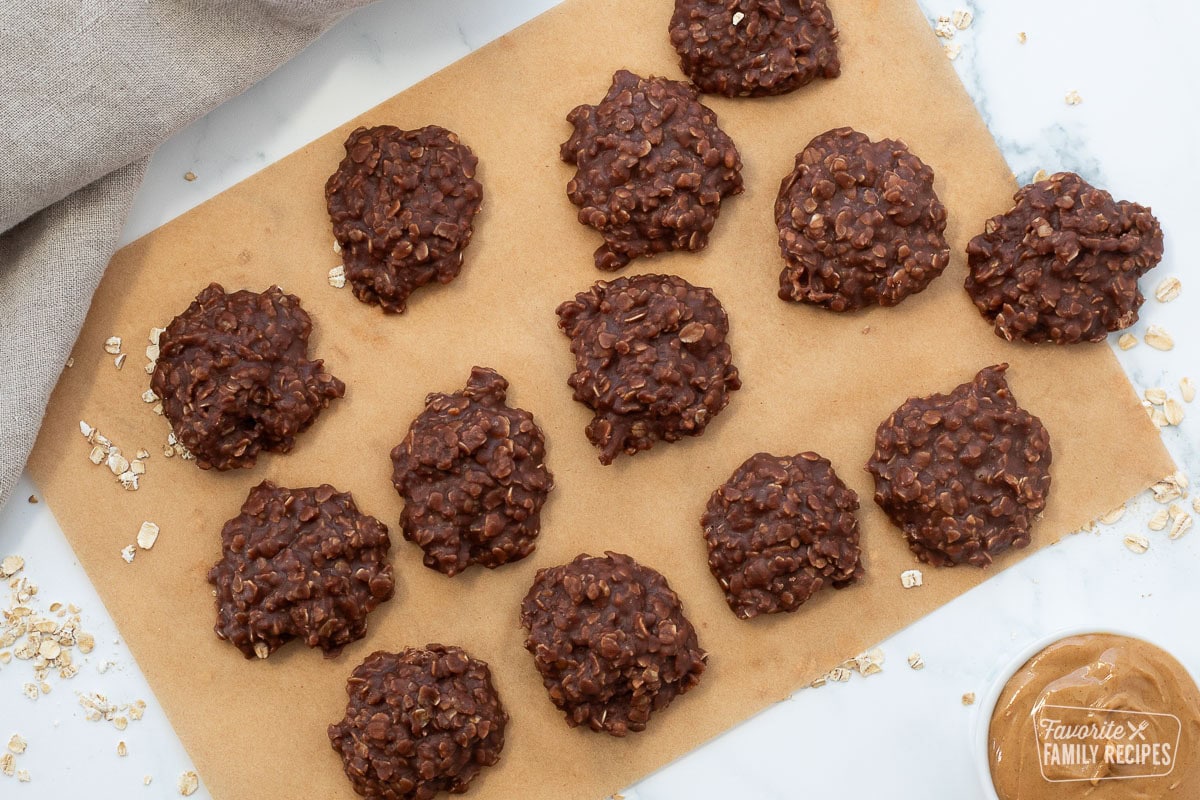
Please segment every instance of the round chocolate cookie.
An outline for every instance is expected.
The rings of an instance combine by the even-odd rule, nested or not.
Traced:
[[[668,442],[701,434],[711,419],[727,405],[729,393],[742,385],[727,342],[728,318],[711,289],[695,287],[679,277],[662,275],[644,275],[601,282],[558,307],[559,326],[570,339],[577,366],[567,383],[574,389],[574,399],[590,407],[595,415],[585,431],[589,440],[600,449],[600,462],[607,465],[621,452],[631,455],[651,447],[656,439]]]
[[[927,287],[949,264],[949,250],[944,237],[948,214],[934,191],[934,172],[900,141],[887,139],[872,143],[867,136],[850,128],[838,128],[817,136],[796,158],[795,169],[782,183],[774,209],[785,266],[781,273],[779,295],[783,300],[806,302],[836,311],[858,310],[870,305],[892,306]]]
[[[290,490],[266,480],[251,490],[238,516],[228,521],[222,529],[222,557],[207,574],[217,597],[216,635],[234,645],[248,658],[265,658],[292,638],[300,638],[310,647],[320,647],[328,657],[337,656],[344,646],[365,636],[367,614],[393,596],[395,581],[387,555],[391,544],[385,524],[359,511],[350,493],[340,493],[330,485]]]
[[[361,796],[374,800],[432,800],[439,792],[464,793],[483,768],[497,763],[504,745],[504,732],[509,719],[492,684],[489,666],[457,647],[430,643],[423,649],[409,648],[398,654],[379,651],[369,655],[355,670],[345,686],[349,698],[344,719],[327,727],[332,748],[339,753],[353,789]]]
[[[839,34],[825,0],[676,0],[669,31],[671,40],[680,57],[683,71],[702,92],[730,96],[763,96],[785,94],[820,78],[834,78],[841,74],[836,42]]]
[[[602,558],[582,554],[569,564],[539,570],[522,606],[521,622],[529,632],[524,645],[531,652],[553,704],[565,713],[569,727],[584,726],[619,737],[644,730],[653,712],[666,708],[675,698],[698,684],[708,656],[698,645],[695,629],[684,615],[679,599],[660,573],[637,563],[630,556],[609,552]]]
[[[875,501],[904,533],[910,548],[921,561],[940,567],[966,563],[981,567],[991,564],[993,555],[1029,544],[1031,523],[1043,512],[1051,483],[1050,468],[1052,457],[1048,433],[1039,419],[1018,406],[1004,377],[1007,363],[982,369],[972,381],[958,386],[950,393],[909,399],[877,428],[876,449],[866,467],[875,477]]]
[[[1134,325],[1143,299],[1137,279],[1158,264],[1163,254],[1163,233],[1150,209],[1128,201],[1115,202],[1109,192],[1093,187],[1075,173],[1063,172],[1018,190],[1013,209],[987,221],[984,232],[971,240],[967,248],[969,273],[964,286],[982,315],[993,323],[995,334],[1009,340],[1063,344],[1102,341],[1108,333]]]
[[[345,144],[346,156],[326,183],[325,194],[334,234],[343,254],[345,274],[355,296],[363,302],[379,305],[387,312],[403,313],[412,291],[431,282],[448,283],[460,273],[464,251],[472,238],[474,218],[482,205],[482,186],[475,178],[478,160],[453,132],[433,125],[409,132],[388,125],[354,130]]]
[[[307,429],[332,399],[343,397],[346,385],[324,370],[322,360],[309,360],[307,353],[312,324],[299,299],[274,286],[261,293],[243,290],[228,294],[215,282],[203,290],[185,311],[173,319],[159,338],[159,354],[151,380],[151,390],[162,400],[163,412],[179,442],[191,452],[200,468],[221,470],[253,466],[260,451],[287,453],[293,448],[297,434]]]
[[[857,495],[838,478],[829,461],[810,451],[789,458],[760,453],[751,456],[711,496],[701,522],[707,543],[709,567],[724,591],[731,610],[742,620],[762,614],[794,611],[823,587],[846,588],[864,574],[860,559],[858,523],[855,514],[859,506]]]
[[[561,149],[561,159],[578,167],[567,187],[568,198],[579,208],[578,221],[601,232],[605,243],[595,251],[595,265],[602,270],[618,270],[638,256],[650,256],[668,250],[699,250],[704,248],[719,213],[722,197],[742,192],[741,163],[735,145],[718,126],[715,113],[698,102],[696,92],[685,83],[657,77],[643,78],[622,69],[615,73],[610,91],[598,105],[580,105],[567,116],[575,131]]]
[[[533,551],[540,527],[540,511],[554,482],[545,462],[544,435],[529,412],[505,405],[508,382],[493,369],[474,367],[464,390],[453,394],[429,394],[424,411],[414,420],[405,439],[392,450],[393,483],[405,502],[400,521],[404,537],[422,547],[426,566],[452,576],[474,563],[491,568],[524,558]]]

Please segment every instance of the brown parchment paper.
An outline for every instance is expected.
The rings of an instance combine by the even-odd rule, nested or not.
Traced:
[[[623,274],[664,270],[713,288],[731,315],[731,345],[745,385],[703,436],[601,466],[582,432],[590,413],[570,399],[568,342],[555,328],[554,307],[602,276],[591,265],[599,237],[578,224],[563,191],[571,170],[556,157],[571,107],[601,99],[616,68],[680,77],[665,31],[672,3],[637,0],[571,0],[122,250],[113,261],[52,404],[31,463],[32,472],[215,798],[353,798],[324,730],[344,709],[346,676],[368,652],[438,641],[460,644],[489,662],[512,719],[502,760],[471,787],[472,798],[596,798],[622,788],[936,608],[1001,569],[1127,499],[1174,468],[1108,346],[1015,347],[994,336],[962,291],[965,243],[988,216],[1009,208],[1014,180],[914,2],[847,0],[832,3],[842,35],[843,75],[782,98],[746,101],[708,100],[743,154],[747,192],[725,203],[708,251],[639,261]],[[926,568],[923,588],[903,591],[897,575],[916,562],[874,504],[866,463],[877,424],[909,395],[948,390],[986,365],[1008,360],[1014,393],[1050,430],[1054,453],[1052,494],[1030,550],[1004,556],[991,570]],[[274,282],[300,295],[315,321],[312,349],[349,388],[288,456],[266,456],[254,470],[218,475],[160,454],[169,427],[138,398],[148,384],[140,352],[150,326],[163,325],[211,280],[259,290]],[[847,123],[874,136],[902,137],[936,171],[940,196],[949,209],[954,258],[945,275],[899,307],[844,315],[783,303],[775,295],[780,264],[771,209],[780,181],[811,136]],[[293,487],[333,482],[392,528],[399,590],[374,616],[367,637],[331,661],[295,642],[264,662],[250,662],[213,635],[214,602],[203,576],[219,554],[219,529],[264,477]],[[711,657],[701,686],[655,717],[648,732],[621,740],[568,728],[549,702],[523,644],[517,609],[536,569],[607,549],[621,550],[662,571],[679,594]],[[555,479],[537,551],[519,564],[448,579],[421,566],[420,551],[400,538],[388,456],[430,391],[460,389],[474,364],[494,366],[512,382],[511,402],[531,410],[545,429]],[[321,190],[352,127],[382,123],[411,128],[434,122],[456,130],[478,155],[486,199],[462,275],[450,286],[419,291],[403,317],[388,317],[327,284],[326,273],[337,262]],[[786,454],[810,448],[824,454],[860,496],[866,578],[852,589],[823,593],[797,613],[743,623],[733,618],[708,570],[698,520],[709,493],[747,456],[760,449]],[[83,418],[130,452],[144,446],[153,453],[140,491],[123,492],[104,468],[91,466],[77,426]],[[159,543],[127,565],[119,555],[145,519],[161,524]],[[100,345],[111,334],[124,336],[130,361],[118,373]]]

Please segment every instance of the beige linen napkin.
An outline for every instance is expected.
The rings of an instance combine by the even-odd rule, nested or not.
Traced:
[[[306,46],[346,12],[370,0],[8,0],[0,4],[0,506],[9,496],[34,442],[49,397],[85,318],[93,293],[112,254],[150,155],[163,140],[227,99],[245,90]]]

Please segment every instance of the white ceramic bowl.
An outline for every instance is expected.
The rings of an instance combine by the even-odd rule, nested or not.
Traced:
[[[1027,661],[1050,645],[1062,639],[1074,636],[1090,634],[1111,634],[1142,640],[1170,652],[1141,634],[1118,628],[1108,627],[1082,626],[1083,627],[1062,629],[1032,641],[1017,654],[1000,672],[992,682],[982,701],[977,703],[974,736],[972,747],[977,763],[984,800],[999,800],[991,777],[989,751],[989,727],[997,701],[1008,682]]]

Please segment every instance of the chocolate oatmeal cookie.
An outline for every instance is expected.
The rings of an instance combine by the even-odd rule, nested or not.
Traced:
[[[482,186],[475,178],[478,159],[456,134],[436,125],[409,131],[386,125],[354,130],[345,144],[346,156],[326,183],[325,194],[335,237],[343,253],[345,273],[355,296],[361,301],[381,306],[385,312],[404,313],[408,297],[418,288],[432,282],[448,283],[459,274],[482,199]]]
[[[300,307],[300,299],[274,286],[260,293],[243,290],[228,294],[215,282],[203,290],[185,311],[173,319],[159,338],[159,354],[151,380],[151,389],[162,400],[163,412],[179,442],[191,452],[200,468],[223,470],[254,465],[260,451],[287,453],[293,448],[296,435],[306,430],[333,399],[343,397],[346,385],[324,370],[322,360],[309,360],[307,350],[312,325],[309,315]]]
[[[894,306],[908,296],[920,292],[947,267],[950,253],[944,237],[948,214],[934,191],[934,173],[901,141],[886,139],[875,142],[851,128],[838,128],[815,137],[797,157],[794,171],[783,181],[774,207],[781,251],[786,265],[780,275],[779,296],[784,300],[806,302],[840,312],[860,309],[871,305]]]
[[[699,647],[695,630],[684,614],[679,600],[662,575],[625,555],[609,552],[602,558],[581,554],[571,563],[538,571],[533,585],[522,604],[521,621],[528,632],[524,647],[531,652],[553,704],[564,712],[570,728],[581,725],[619,737],[644,730],[653,712],[666,708],[675,698],[697,685],[705,668],[706,653]]]
[[[698,102],[696,92],[685,83],[655,77],[643,78],[622,69],[615,73],[610,91],[598,105],[580,105],[567,116],[575,131],[561,149],[561,159],[578,167],[567,187],[568,198],[579,208],[578,221],[601,232],[605,243],[595,251],[595,265],[602,270],[618,270],[635,258],[675,249],[694,251],[704,248],[719,213],[722,198],[742,192],[741,162],[734,144],[718,126],[715,113]]]
[[[310,647],[320,647],[328,658],[338,655],[344,646],[365,636],[367,614],[393,596],[395,581],[387,555],[391,544],[385,524],[359,511],[350,493],[340,493],[330,485],[290,490],[266,480],[251,490],[238,516],[226,522],[221,533],[222,557],[208,573],[208,582],[216,586],[217,610],[216,635],[234,645],[248,658],[265,658],[292,638],[300,638]]]
[[[457,647],[430,643],[423,649],[409,648],[398,654],[379,651],[370,655],[355,670],[345,686],[349,698],[344,719],[327,727],[332,748],[341,756],[347,777],[356,793],[372,800],[432,800],[439,792],[464,793],[483,768],[497,764],[504,745],[504,732],[509,719],[492,684],[489,666]]]
[[[1134,325],[1144,298],[1138,287],[1138,278],[1158,264],[1163,254],[1163,233],[1150,209],[1128,201],[1114,201],[1109,192],[1093,187],[1075,173],[1063,172],[1022,188],[1015,196],[1014,208],[987,221],[984,232],[971,240],[967,248],[969,271],[965,287],[981,314],[993,324],[996,334],[1010,341],[1065,344],[1102,341],[1108,333]]]
[[[820,78],[835,78],[841,73],[837,47],[838,31],[825,0],[676,0],[669,31],[672,43],[680,56],[682,69],[702,92],[730,96],[763,96],[785,94]]]
[[[422,547],[426,566],[452,576],[474,563],[491,568],[526,557],[533,551],[540,527],[540,511],[554,482],[545,464],[544,435],[529,412],[505,404],[508,382],[493,369],[474,367],[464,390],[453,394],[433,393],[426,398],[426,408],[411,424],[406,438],[392,450],[393,483],[405,502],[400,521],[404,537]]]
[[[972,381],[959,386],[950,393],[909,399],[877,428],[875,452],[866,466],[875,478],[875,501],[903,531],[912,551],[922,561],[939,567],[966,563],[985,568],[994,556],[1008,549],[1025,547],[1030,541],[1030,526],[1044,509],[1050,486],[1051,450],[1049,436],[1041,421],[1017,405],[1004,377],[1007,363],[982,369]]]
[[[558,307],[559,326],[570,339],[577,366],[567,383],[574,389],[574,399],[592,409],[595,415],[585,431],[589,440],[600,449],[600,463],[609,464],[621,452],[631,455],[651,447],[656,440],[670,442],[701,434],[711,419],[727,405],[730,393],[742,385],[727,342],[728,320],[724,309],[709,288],[696,288],[680,277],[662,275],[644,275],[601,282]]]
[[[710,569],[724,591],[728,604],[737,617],[745,620],[761,614],[794,611],[823,587],[846,588],[863,575],[860,558],[857,495],[838,478],[829,461],[810,451],[791,457],[779,457],[761,452],[750,457],[711,496],[701,522],[708,548]]]

